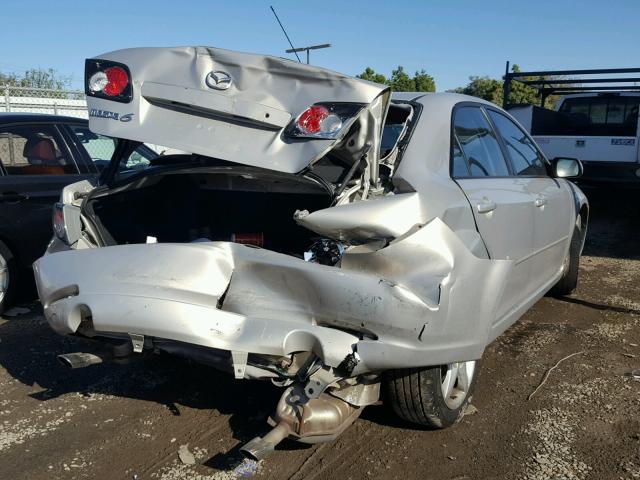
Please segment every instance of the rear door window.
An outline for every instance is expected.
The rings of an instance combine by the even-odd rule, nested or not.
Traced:
[[[28,125],[0,126],[0,159],[8,175],[55,175],[78,174],[78,169],[60,134],[54,125],[46,124],[32,124]]]
[[[510,175],[508,167],[495,133],[491,125],[480,107],[470,106],[458,107],[454,112],[454,137],[460,147],[468,165],[469,175],[473,177],[501,177]],[[454,150],[453,171],[465,171],[456,165],[455,151]]]
[[[115,150],[115,141],[113,138],[97,134],[89,130],[88,126],[76,125],[71,125],[70,127],[78,142],[83,150],[89,157],[98,170],[101,171],[108,165]],[[144,147],[139,147],[127,158],[126,162],[121,163],[121,170],[140,170],[149,167],[151,161],[156,155],[151,149]]]
[[[546,176],[547,174],[544,159],[541,153],[533,142],[521,128],[506,116],[494,110],[488,110],[488,113],[494,123],[497,130],[505,144],[507,152],[510,158],[513,169],[516,175],[525,176]]]

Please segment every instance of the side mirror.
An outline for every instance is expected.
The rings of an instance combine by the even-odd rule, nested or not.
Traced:
[[[573,158],[557,157],[552,160],[553,176],[557,178],[575,178],[580,177],[583,173],[583,167],[581,162],[577,159]]]

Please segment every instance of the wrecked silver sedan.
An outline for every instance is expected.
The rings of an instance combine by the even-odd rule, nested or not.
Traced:
[[[385,391],[386,401],[405,420],[440,428],[457,422],[470,398],[484,348],[549,290],[561,295],[573,291],[588,218],[587,200],[577,187],[561,177],[579,176],[582,166],[572,158],[547,161],[527,134],[504,110],[478,99],[454,94],[391,94],[387,87],[284,59],[202,47],[129,49],[106,54],[86,61],[86,87],[91,131],[118,139],[116,152],[98,182],[79,182],[66,188],[54,211],[55,236],[46,254],[34,264],[40,298],[49,324],[60,334],[75,334],[114,344],[116,356],[162,351],[190,358],[232,373],[237,379],[268,379],[285,390],[270,420],[274,430],[244,446],[245,454],[261,459],[285,436],[308,443],[332,440]],[[132,153],[142,142],[165,145],[187,153],[161,156],[147,163],[133,162]],[[77,368],[100,360],[90,354],[69,354],[61,360]]]

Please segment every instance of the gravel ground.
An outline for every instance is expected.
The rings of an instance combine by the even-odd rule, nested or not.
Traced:
[[[445,431],[427,431],[399,421],[383,406],[370,407],[336,442],[309,447],[286,441],[271,457],[259,463],[241,460],[237,446],[266,431],[265,421],[280,392],[264,382],[237,382],[210,369],[165,357],[146,359],[127,365],[100,365],[72,372],[55,363],[55,354],[76,351],[95,351],[96,347],[82,340],[57,336],[48,327],[35,304],[27,314],[0,319],[0,479],[232,479],[250,477],[262,479],[304,479],[429,478],[454,480],[473,479],[639,479],[640,475],[640,383],[624,375],[640,366],[640,217],[635,194],[592,193],[592,220],[577,293],[565,299],[542,298],[521,320],[487,349],[473,402],[478,411],[465,417],[459,425]],[[546,371],[562,358],[577,352],[558,366],[531,400],[526,399],[541,382]]]

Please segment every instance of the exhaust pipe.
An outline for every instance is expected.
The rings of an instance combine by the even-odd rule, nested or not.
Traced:
[[[79,352],[74,353],[62,354],[57,356],[58,361],[64,366],[68,367],[72,369],[83,368],[91,365],[98,364],[103,362],[103,358],[97,355],[89,353]]]
[[[263,437],[256,437],[240,448],[240,453],[246,457],[258,461],[263,459],[273,452],[276,446],[291,433],[288,425],[283,422],[281,422],[266,435]]]

